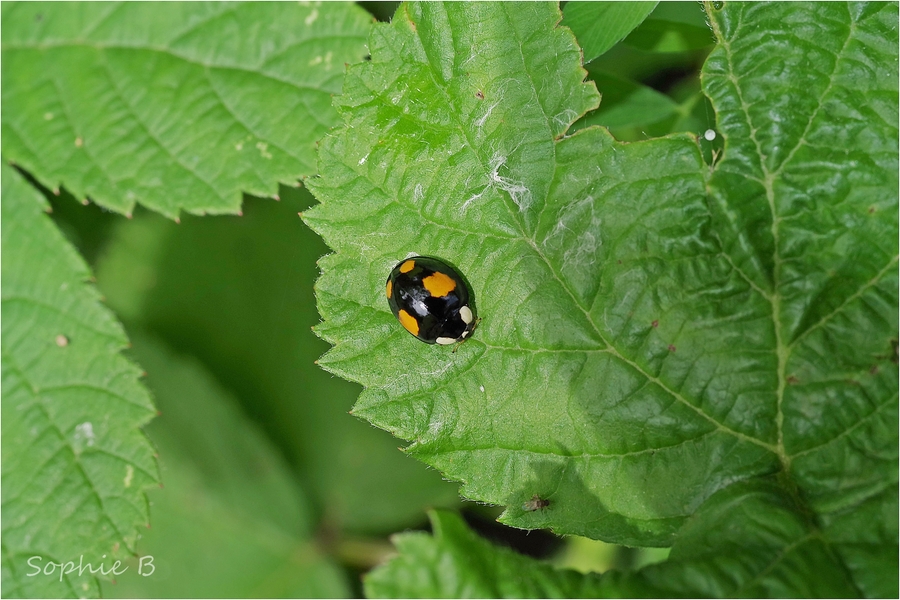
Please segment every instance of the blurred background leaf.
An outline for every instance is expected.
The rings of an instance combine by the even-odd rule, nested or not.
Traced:
[[[634,2],[630,1],[612,2],[597,2],[571,1],[564,4],[562,24],[572,29],[582,49],[585,63],[589,63],[615,45],[645,20],[658,4],[657,2]]]
[[[700,90],[699,69],[715,42],[701,4],[690,1],[659,2],[650,14],[623,40],[587,65],[588,78],[595,82],[602,96],[601,104],[573,125],[573,131],[592,125],[606,126],[617,139],[624,141],[637,141],[679,132],[689,132],[698,136],[706,161],[712,162],[713,151],[721,151],[721,139],[707,140],[701,136],[708,130],[715,130],[715,114],[705,95]]]
[[[315,541],[315,517],[306,494],[286,462],[264,434],[245,415],[234,399],[196,360],[176,354],[152,338],[132,330],[133,354],[147,370],[147,380],[161,413],[146,430],[159,451],[164,486],[149,493],[154,525],[142,535],[139,557],[126,562],[130,570],[117,577],[115,583],[104,582],[104,597],[346,597],[351,593],[344,574],[334,561],[326,557]]]

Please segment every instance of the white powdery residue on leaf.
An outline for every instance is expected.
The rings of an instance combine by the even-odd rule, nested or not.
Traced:
[[[524,212],[530,208],[533,198],[530,190],[522,182],[500,175],[499,171],[506,163],[508,157],[495,153],[489,164],[490,171],[487,176],[488,181],[485,188],[465,201],[461,207],[461,210],[465,210],[471,203],[481,198],[488,189],[498,189],[507,192],[512,200],[518,206],[520,212]]]
[[[506,163],[508,157],[497,154],[495,154],[490,163],[491,170],[488,176],[492,185],[508,193],[521,212],[525,212],[531,205],[532,201],[532,195],[530,190],[521,182],[500,175],[499,171]]]
[[[588,267],[595,263],[597,252],[602,244],[599,231],[602,220],[595,212],[594,197],[589,195],[584,198],[561,208],[558,215],[558,221],[548,236],[542,241],[542,246],[551,249],[567,248],[563,254],[562,260],[566,268],[577,269]]]
[[[268,151],[268,144],[264,142],[261,141],[257,142],[256,147],[259,151],[261,156],[266,159],[270,159],[274,156]]]
[[[76,447],[76,449],[79,453],[82,446],[92,447],[95,442],[95,435],[93,430],[93,426],[91,422],[85,422],[75,426],[74,440]]]

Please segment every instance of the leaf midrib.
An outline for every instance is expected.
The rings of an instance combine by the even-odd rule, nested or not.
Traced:
[[[776,394],[776,425],[777,433],[776,452],[785,472],[789,474],[792,457],[786,451],[784,443],[784,419],[783,402],[787,383],[786,366],[793,350],[799,341],[813,330],[823,325],[836,315],[852,301],[862,295],[866,289],[876,284],[897,260],[896,255],[873,278],[845,300],[840,306],[801,333],[789,343],[784,342],[786,337],[781,319],[781,305],[782,297],[779,291],[781,278],[782,260],[779,250],[779,227],[781,220],[776,207],[774,184],[777,177],[781,174],[796,152],[805,143],[805,138],[832,88],[842,55],[848,46],[855,30],[853,19],[847,26],[848,34],[840,50],[836,53],[831,75],[812,112],[803,132],[785,158],[774,170],[770,170],[750,114],[749,106],[744,98],[740,82],[734,73],[734,63],[731,45],[715,17],[708,19],[715,35],[725,54],[729,70],[727,77],[734,87],[748,126],[750,138],[756,148],[762,179],[753,178],[764,187],[772,221],[770,230],[773,237],[772,294],[765,294],[756,288],[772,308],[772,319],[776,342],[777,371],[778,383]],[[707,0],[706,11],[711,14],[711,7]],[[735,35],[740,27],[739,22]]]
[[[734,73],[731,47],[713,13],[712,0],[705,0],[705,10],[710,17],[709,22],[719,43],[723,48],[729,70],[728,77],[734,87],[748,126],[751,139],[757,150],[757,156],[763,176],[761,183],[764,187],[772,219],[773,250],[772,293],[767,299],[772,307],[772,316],[776,341],[777,370],[778,380],[776,417],[777,435],[776,453],[782,466],[783,477],[778,478],[790,494],[809,531],[808,535],[785,547],[778,559],[758,575],[757,579],[766,574],[796,546],[810,537],[819,539],[831,559],[842,568],[844,576],[859,596],[863,595],[842,555],[835,552],[831,541],[823,535],[816,515],[801,496],[797,483],[791,476],[791,463],[793,456],[787,454],[784,444],[784,423],[783,402],[786,383],[786,364],[794,345],[784,344],[781,320],[780,270],[782,262],[779,252],[779,219],[775,203],[774,184],[775,178],[782,171],[788,160],[783,161],[776,171],[769,170],[750,115],[749,106],[744,99],[739,81]],[[836,54],[834,70],[825,91],[830,91],[840,59]],[[822,104],[826,93],[822,94],[813,113],[813,119]],[[802,135],[796,146],[787,154],[790,158],[804,141]],[[826,317],[831,318],[847,304],[846,302]],[[875,280],[892,265],[896,257],[879,274]],[[812,124],[812,117],[804,131],[804,137]],[[851,27],[851,34],[845,42],[841,51],[846,48],[852,33]],[[828,319],[823,318],[816,326]],[[825,445],[835,440],[829,440]]]

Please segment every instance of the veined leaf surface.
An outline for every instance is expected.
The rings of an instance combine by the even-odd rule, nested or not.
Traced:
[[[784,511],[791,528],[774,546],[776,563],[809,540],[835,570],[834,593],[891,594],[896,584],[897,528],[897,155],[897,4],[731,4],[706,7],[718,42],[703,71],[704,88],[715,106],[726,150],[712,168],[703,162],[696,141],[686,134],[622,145],[598,127],[565,136],[570,123],[599,102],[592,85],[584,83],[578,48],[552,4],[403,4],[390,25],[376,25],[370,40],[372,62],[350,67],[337,103],[345,124],[321,143],[319,174],[308,184],[322,203],[304,216],[336,252],[321,261],[323,273],[317,285],[322,336],[336,346],[320,361],[327,369],[366,386],[354,413],[412,442],[407,451],[463,483],[462,494],[474,500],[507,505],[502,521],[524,528],[542,527],[630,545],[670,545],[724,502],[756,502],[760,513]],[[393,320],[384,297],[384,279],[394,264],[412,253],[438,256],[457,266],[472,285],[481,325],[458,352],[420,344]],[[680,555],[715,554],[715,538]],[[534,494],[551,502],[545,510],[527,510]],[[733,582],[719,592],[758,589]],[[757,576],[782,572],[764,561]]]
[[[81,597],[98,595],[98,584],[91,571],[78,569],[88,563],[108,571],[115,561],[134,551],[139,529],[148,526],[148,504],[143,490],[159,480],[153,449],[140,428],[156,414],[148,392],[138,381],[141,370],[118,353],[129,343],[113,314],[98,302],[99,294],[85,281],[91,276],[88,267],[43,211],[48,207],[42,196],[8,165],[2,164],[2,346],[2,437],[3,595],[9,597]]]
[[[137,202],[173,218],[182,210],[197,214],[239,212],[243,192],[275,196],[278,182],[292,183],[314,171],[314,141],[337,122],[330,95],[338,91],[344,63],[362,60],[369,19],[361,8],[341,3],[121,3],[7,3],[3,5],[3,150],[6,158],[16,161],[50,189],[63,185],[79,198],[89,197],[100,205],[129,215]]]

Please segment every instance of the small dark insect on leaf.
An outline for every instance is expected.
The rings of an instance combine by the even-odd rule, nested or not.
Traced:
[[[482,91],[478,90],[475,95],[478,99],[482,100],[484,99],[484,95]]]
[[[535,494],[532,498],[524,503],[522,507],[523,511],[532,512],[543,509],[549,506],[550,500],[542,499],[539,495]]]

